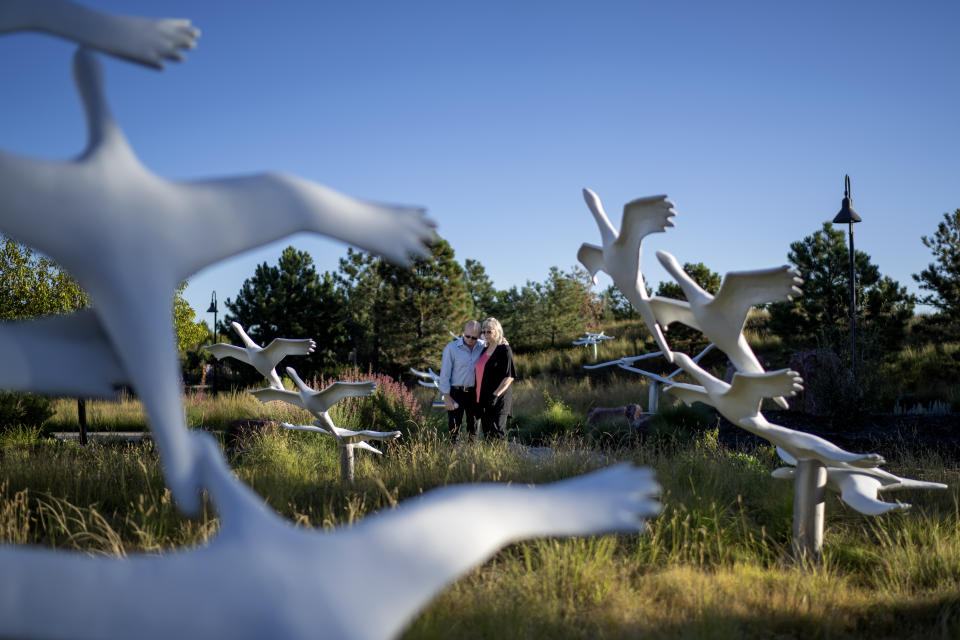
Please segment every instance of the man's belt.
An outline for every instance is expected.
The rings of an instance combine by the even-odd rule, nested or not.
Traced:
[[[472,391],[476,387],[472,386],[451,386],[451,390],[456,390],[464,392],[468,392]]]

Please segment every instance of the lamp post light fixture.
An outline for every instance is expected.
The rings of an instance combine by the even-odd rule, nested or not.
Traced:
[[[207,313],[214,313],[214,344],[218,343],[218,335],[217,318],[218,308],[216,292],[213,290],[211,298],[211,302],[207,310]],[[212,385],[213,392],[215,395],[217,388],[217,362],[215,359],[212,365],[213,376]]]
[[[855,258],[853,224],[861,221],[861,217],[852,209],[852,199],[850,195],[850,180],[849,175],[845,175],[845,192],[841,209],[832,221],[837,224],[848,223],[849,249],[849,261],[850,269],[849,276],[850,298],[850,347],[851,369],[856,379],[856,322],[855,318],[856,308],[855,277]]]

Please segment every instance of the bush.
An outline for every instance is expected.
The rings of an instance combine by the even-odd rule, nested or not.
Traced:
[[[322,389],[335,380],[346,382],[357,382],[372,381],[377,383],[376,391],[369,397],[346,398],[335,405],[330,412],[335,424],[342,427],[357,430],[402,431],[405,437],[410,435],[412,431],[418,430],[424,418],[420,402],[404,384],[385,374],[371,372],[361,373],[356,366],[344,371],[334,379],[314,378],[311,385],[315,389]]]
[[[520,440],[527,442],[539,442],[550,438],[554,436],[569,435],[574,433],[583,426],[584,418],[576,413],[559,398],[555,399],[545,389],[543,393],[545,405],[543,410],[531,416],[523,416],[518,418],[518,428]]]
[[[39,427],[55,413],[51,407],[51,401],[47,398],[27,393],[17,393],[2,391],[0,395],[0,432],[5,431],[13,427]]]
[[[687,444],[696,441],[709,431],[716,428],[718,421],[716,413],[713,409],[701,403],[697,403],[691,406],[681,403],[671,406],[661,406],[656,415],[650,421],[650,435],[653,439],[662,441],[666,444]]]

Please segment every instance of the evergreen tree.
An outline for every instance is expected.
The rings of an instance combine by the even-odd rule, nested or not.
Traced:
[[[368,253],[348,248],[346,257],[340,259],[338,271],[334,276],[339,294],[344,301],[341,316],[350,354],[349,358],[355,364],[366,364],[379,370],[380,338],[380,328],[383,320],[375,314],[375,304],[383,284],[383,275],[380,268],[381,259]]]
[[[706,291],[715,295],[719,289],[722,283],[722,277],[717,273],[712,271],[701,262],[695,264],[687,262],[683,266],[684,271],[702,288]],[[672,280],[670,281],[663,281],[659,283],[656,295],[680,300],[686,300],[685,296],[679,284]]]
[[[569,273],[565,273],[554,265],[550,270],[545,283],[536,285],[542,309],[539,315],[542,317],[541,326],[551,346],[556,346],[559,342],[566,341],[584,332],[585,328],[592,328],[598,318],[599,304],[591,289],[592,282],[585,270],[576,267]]]
[[[933,254],[935,262],[930,264],[919,274],[913,274],[913,278],[919,285],[920,289],[930,292],[921,299],[921,303],[933,306],[937,311],[937,317],[933,319],[936,325],[948,330],[953,337],[960,333],[960,209],[956,209],[952,214],[945,213],[933,237],[922,236],[921,241]]]
[[[478,260],[467,259],[464,264],[464,282],[471,301],[471,308],[468,314],[471,318],[481,321],[487,317],[493,316],[498,309],[497,300],[497,293],[483,266]],[[457,333],[457,329],[452,330]]]
[[[223,338],[236,344],[242,344],[229,324],[234,321],[240,323],[253,340],[265,347],[274,338],[313,338],[317,345],[315,353],[284,362],[284,366],[292,366],[305,378],[320,372],[333,371],[342,361],[342,347],[346,338],[339,315],[344,303],[330,274],[318,275],[309,254],[291,246],[284,249],[276,266],[271,266],[265,262],[257,266],[253,276],[245,281],[235,299],[227,299],[225,305],[228,310],[220,330]],[[258,374],[251,367],[242,369],[242,379],[251,382],[256,381]]]
[[[849,343],[849,253],[842,230],[836,229],[828,221],[819,232],[791,244],[788,260],[799,270],[804,281],[803,294],[792,301],[770,304],[769,329],[793,347],[827,347],[838,353],[847,352]],[[867,345],[875,358],[883,351],[897,348],[904,338],[907,323],[913,314],[914,298],[897,282],[881,275],[877,266],[872,264],[868,255],[856,250],[854,258],[857,287],[857,312],[858,344]],[[861,349],[862,357],[871,357]]]
[[[454,251],[446,240],[439,238],[431,246],[431,258],[415,260],[412,269],[396,266],[383,261],[379,263],[383,284],[376,299],[374,308],[376,315],[384,321],[379,329],[380,338],[381,368],[386,363],[396,374],[412,366],[431,366],[438,370],[443,347],[451,339],[447,331],[458,332],[469,317],[472,302],[464,282],[464,271],[454,259]]]
[[[605,313],[611,318],[615,320],[638,319],[640,315],[623,294],[615,285],[611,284],[605,289],[603,294],[604,308]]]

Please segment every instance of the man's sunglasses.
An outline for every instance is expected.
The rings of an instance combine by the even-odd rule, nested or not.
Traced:
[[[475,336],[469,335],[464,334],[463,337],[465,339],[470,339],[475,340],[479,339],[479,336]]]

